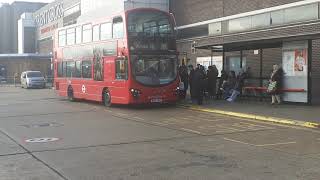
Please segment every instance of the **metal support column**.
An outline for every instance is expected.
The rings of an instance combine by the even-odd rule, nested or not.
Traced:
[[[211,47],[211,59],[210,66],[214,65],[213,64],[213,49]]]
[[[243,50],[240,50],[240,67],[242,70],[243,64]]]
[[[225,63],[226,65],[225,58],[225,51],[223,47],[222,55],[223,53],[222,57],[223,65],[222,69],[225,70]]]
[[[260,49],[260,72],[259,77],[260,75],[259,80],[259,84],[261,88],[263,85],[263,76],[262,78],[263,74],[263,49]],[[263,99],[261,95],[260,97],[260,101],[263,101]]]
[[[264,86],[263,85],[263,78],[262,80],[263,73],[263,69],[262,71],[263,67],[263,49],[260,49],[260,72],[259,76],[261,77],[259,77],[260,83],[260,87]]]
[[[312,40],[308,40],[308,104],[311,105],[312,103]]]

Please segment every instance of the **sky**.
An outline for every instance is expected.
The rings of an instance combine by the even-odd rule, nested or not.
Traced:
[[[0,3],[11,3],[15,1],[20,1],[35,2],[46,2],[47,3],[55,1],[53,0],[0,0]]]

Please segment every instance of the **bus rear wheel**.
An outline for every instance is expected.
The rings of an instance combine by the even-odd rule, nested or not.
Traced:
[[[68,96],[68,100],[71,102],[72,102],[76,99],[74,99],[74,95],[72,87],[68,87],[67,96]]]
[[[110,90],[104,90],[103,93],[103,105],[107,107],[111,107],[112,103],[111,105],[111,95],[109,91]]]

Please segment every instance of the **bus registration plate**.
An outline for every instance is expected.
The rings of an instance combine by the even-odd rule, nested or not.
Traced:
[[[160,98],[153,98],[155,99],[151,99],[151,103],[161,103],[162,101],[162,99]]]

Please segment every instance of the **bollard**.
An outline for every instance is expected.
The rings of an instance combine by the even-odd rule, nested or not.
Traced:
[[[15,73],[14,76],[14,87],[17,87],[16,84],[18,76],[18,73]]]

